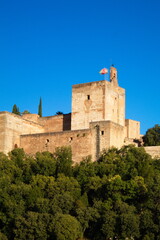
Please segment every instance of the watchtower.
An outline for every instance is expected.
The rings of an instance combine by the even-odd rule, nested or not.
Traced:
[[[123,126],[125,125],[125,89],[118,86],[117,73],[116,68],[112,66],[110,69],[110,81],[105,80],[87,83],[74,85],[72,87],[72,117],[71,128],[72,130],[81,129],[85,129],[89,128],[89,123],[93,122],[102,121],[111,121],[120,125]]]

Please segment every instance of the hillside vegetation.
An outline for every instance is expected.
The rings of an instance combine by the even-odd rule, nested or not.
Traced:
[[[146,134],[143,136],[144,146],[160,146],[160,125],[158,124],[155,125],[155,126],[147,130]]]
[[[128,146],[118,150],[114,148],[108,151],[104,151],[98,161],[92,163],[89,156],[78,165],[72,166],[72,158],[71,149],[66,147],[58,148],[54,154],[48,152],[38,153],[33,157],[26,155],[22,149],[15,149],[7,156],[0,152],[0,240],[66,240],[87,239],[96,240],[119,239],[141,239],[145,240],[154,239],[160,240],[160,159],[152,160],[150,156],[146,154],[143,148],[136,148],[132,146]]]

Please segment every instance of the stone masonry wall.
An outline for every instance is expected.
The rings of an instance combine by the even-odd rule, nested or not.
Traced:
[[[138,121],[133,120],[129,119],[126,119],[125,122],[125,137],[131,139],[140,139],[140,122]]]
[[[0,120],[2,131],[0,131],[0,144],[1,148],[0,151],[2,151],[5,153],[7,153],[16,147],[20,147],[20,135],[23,134],[30,134],[39,132],[43,132],[44,130],[42,126],[33,122],[23,119],[22,118],[22,117],[11,113],[5,112],[1,112],[0,115]]]
[[[153,158],[156,157],[160,158],[160,146],[146,146],[148,147],[144,147],[145,151],[153,157]]]
[[[89,123],[97,121],[111,121],[124,126],[125,116],[125,90],[117,86],[116,87],[110,82],[104,80],[100,81],[82,84],[77,84],[72,87],[72,119],[71,128],[72,130],[81,129],[85,129],[89,128]]]
[[[117,86],[117,87],[111,84],[111,82],[106,81],[105,84],[105,120],[114,122],[123,126],[125,125],[125,90],[122,88]]]
[[[90,127],[92,132],[92,153],[95,160],[98,159],[98,158],[102,151],[108,147],[110,143],[110,135],[109,122],[107,121],[97,121],[99,122],[94,122],[90,123]]]
[[[97,121],[104,120],[105,116],[104,110],[105,98],[105,81],[97,81],[99,82],[94,82],[82,84],[73,85],[72,90],[72,118],[71,129],[74,130],[81,129],[85,129],[89,128],[89,123],[93,121]]]
[[[5,126],[6,116],[3,111],[3,115],[1,112],[0,117],[0,152],[4,152],[5,146],[5,133],[6,131]]]
[[[93,145],[92,153],[94,157],[94,159],[97,159],[98,155],[105,149],[115,146],[118,148],[122,147],[124,144],[124,127],[118,124],[114,123],[110,121],[97,121],[99,122],[94,122],[90,123],[90,126],[92,134],[92,147]]]
[[[44,132],[57,132],[61,131],[70,130],[71,128],[71,114],[66,114],[44,117],[39,117],[39,115],[37,114],[25,114],[21,117],[27,120],[32,121],[43,126],[44,128]]]
[[[92,135],[90,130],[78,130],[74,131],[57,132],[53,133],[53,132],[48,133],[36,134],[26,135],[22,135],[21,138],[20,146],[23,148],[26,153],[30,154],[34,154],[37,152],[49,151],[53,153],[57,147],[66,146],[71,146],[72,149],[73,159],[74,162],[78,162],[82,161],[82,158],[92,154],[92,145],[91,143],[92,139]]]
[[[114,147],[114,146],[118,148],[121,148],[124,144],[124,127],[120,125],[113,122],[110,122],[109,126],[110,132],[110,143],[109,147]]]

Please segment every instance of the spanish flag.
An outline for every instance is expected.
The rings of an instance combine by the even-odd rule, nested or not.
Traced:
[[[108,73],[108,69],[104,68],[102,69],[101,69],[99,73],[102,74],[107,74]]]

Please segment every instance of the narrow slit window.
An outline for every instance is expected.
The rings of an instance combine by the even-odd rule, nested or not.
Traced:
[[[90,100],[90,95],[87,95],[87,99]]]
[[[101,131],[101,135],[104,135],[104,131]]]

